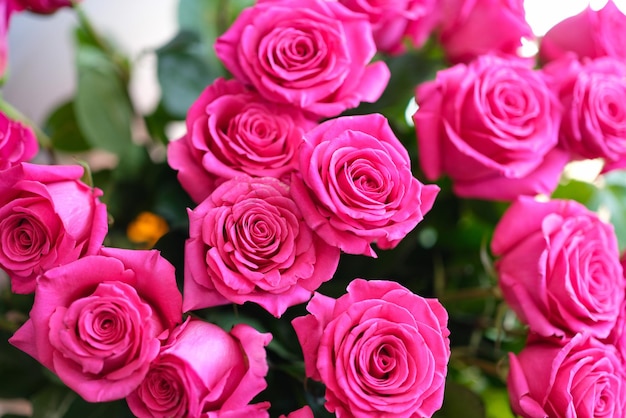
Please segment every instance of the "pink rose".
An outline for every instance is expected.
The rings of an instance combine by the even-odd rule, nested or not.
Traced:
[[[227,81],[220,78],[207,88],[191,107],[187,115],[187,133],[179,140],[171,142],[168,147],[168,163],[178,171],[178,178],[183,187],[198,204],[203,200],[224,180],[244,174],[259,177],[265,176],[279,178],[293,170],[297,167],[296,151],[304,132],[316,124],[305,118],[300,110],[289,106],[272,103],[264,99],[255,92],[247,89],[236,80]]]
[[[367,115],[342,117],[327,121],[306,133],[299,151],[300,159],[300,175],[292,174],[292,194],[301,207],[305,220],[327,242],[342,249],[345,253],[377,256],[369,244],[376,243],[380,249],[393,249],[423,218],[424,214],[431,209],[439,189],[436,185],[424,185],[412,175],[408,153],[392,131],[386,119],[380,113]]]
[[[13,13],[17,11],[21,10],[21,6],[17,3],[17,0],[2,0],[0,3],[0,81],[4,78],[7,66],[8,44],[8,35],[10,20]]]
[[[10,338],[10,343],[33,357],[56,374],[69,387],[89,402],[103,402],[124,398],[138,387],[145,377],[151,362],[158,356],[162,338],[182,320],[182,299],[175,280],[174,269],[156,250],[146,251],[105,248],[98,255],[88,256],[68,264],[47,271],[39,280],[30,319]]]
[[[376,416],[382,418],[411,417],[429,417],[442,406],[450,350],[447,325],[448,314],[436,299],[424,299],[395,282],[356,279],[348,285],[347,293],[336,300],[316,293],[306,307],[310,314],[291,321],[303,350],[306,375],[326,385],[326,409],[340,418],[363,418]]]
[[[626,416],[626,377],[624,365],[613,346],[600,343],[586,334],[576,334],[564,347],[551,341],[539,339],[529,342],[519,355],[510,354],[510,369],[507,381],[512,410],[517,415],[524,418],[574,418],[619,417]]]
[[[231,303],[241,304],[251,301],[260,305],[275,316],[280,317],[288,307],[306,301],[319,286],[333,276],[337,267],[340,253],[338,249],[325,243],[307,226],[297,205],[289,194],[289,186],[272,177],[253,178],[245,176],[234,178],[223,183],[204,201],[189,214],[190,227],[185,249],[184,294],[184,311]]]
[[[312,411],[308,405],[304,407],[290,413],[286,416],[281,414],[280,418],[314,418],[313,412]]]
[[[288,0],[263,0],[241,12],[233,24],[215,43],[215,51],[227,69],[238,79],[255,87],[263,97],[275,102],[295,105],[315,115],[327,117],[337,115],[346,109],[356,107],[361,101],[374,102],[379,98],[386,86],[390,75],[388,67],[381,61],[368,65],[377,51],[371,33],[371,26],[365,15],[354,13],[336,1],[314,0],[302,0],[295,2]]]
[[[611,165],[626,157],[626,105],[622,102],[626,94],[626,63],[612,57],[603,57],[592,60],[586,60],[582,63],[571,56],[549,63],[543,70],[552,78],[564,109],[560,132],[561,143],[569,149],[575,158],[582,159],[604,158]]]
[[[0,170],[4,170],[20,163],[28,161],[36,155],[39,149],[38,143],[34,133],[30,128],[17,121],[8,118],[5,114],[0,111]]]
[[[421,47],[430,35],[438,21],[438,15],[439,9],[435,0],[398,0],[391,2],[383,2],[376,0],[338,0],[344,5],[355,12],[367,14],[372,25],[373,35],[378,51],[395,55],[403,53],[406,49],[404,41],[408,39],[415,48]]]
[[[566,152],[557,148],[560,108],[556,97],[548,87],[541,73],[533,70],[519,60],[498,58],[494,56],[482,56],[468,65],[460,64],[438,72],[435,80],[424,83],[417,87],[416,98],[419,108],[413,117],[416,127],[421,167],[428,178],[434,180],[445,174],[452,179],[454,192],[461,197],[501,200],[511,200],[520,195],[550,194],[556,187],[564,166],[570,158]]]
[[[439,40],[448,59],[453,63],[468,62],[481,55],[490,54],[518,56],[518,50],[521,45],[521,38],[533,38],[532,30],[526,21],[523,0],[443,0],[440,5],[442,13]]]
[[[600,10],[593,10],[590,6],[577,15],[568,18],[562,21],[549,30],[541,40],[539,52],[540,59],[544,62],[555,60],[572,51],[580,58],[595,58],[603,56],[611,56],[621,59],[626,59],[626,45],[623,41],[626,36],[626,16],[618,9],[613,0],[609,0],[607,4]]]
[[[23,8],[32,12],[42,14],[50,14],[56,12],[58,9],[66,7],[72,7],[72,0],[14,0],[21,4]]]
[[[500,257],[495,266],[499,276],[499,284],[505,299],[521,320],[529,325],[531,331],[543,336],[567,337],[584,331],[597,338],[606,338],[614,326],[623,301],[626,285],[619,259],[617,240],[612,226],[601,221],[597,215],[575,201],[559,200],[541,202],[528,198],[520,198],[512,204],[502,217],[495,229],[491,247],[494,254]]]
[[[34,291],[37,277],[50,268],[69,263],[83,256],[96,253],[100,249],[108,229],[108,222],[106,208],[97,198],[103,194],[100,190],[89,187],[80,181],[84,170],[79,166],[53,166],[22,163],[4,171],[0,177],[0,266],[10,275],[13,293],[30,293]]]
[[[127,402],[134,415],[140,418],[222,417],[223,416],[259,418],[268,417],[268,402],[249,405],[250,401],[267,386],[265,379],[268,369],[265,347],[271,339],[271,334],[262,334],[246,324],[236,325],[229,333],[214,324],[191,318],[173,332],[141,384],[132,394],[127,397]]]
[[[626,291],[625,289],[619,314],[615,325],[605,342],[615,345],[622,356],[622,357],[626,365]],[[626,281],[626,252],[621,255],[620,263],[624,272],[624,276]]]

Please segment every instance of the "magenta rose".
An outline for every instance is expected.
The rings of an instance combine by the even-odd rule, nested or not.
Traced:
[[[219,78],[204,91],[188,111],[186,122],[188,131],[181,139],[171,142],[168,147],[168,161],[171,167],[178,170],[178,179],[183,187],[197,203],[201,202],[224,180],[243,174],[259,177],[265,176],[279,178],[293,170],[297,167],[296,151],[304,132],[317,124],[305,118],[300,110],[289,106],[268,102],[257,93],[247,89],[236,80],[227,81]]]
[[[481,55],[488,54],[518,56],[518,50],[521,46],[521,38],[533,39],[533,33],[528,23],[525,19],[525,11],[523,5],[523,0],[442,0],[440,6],[442,15],[439,33],[439,41],[449,61],[453,63],[468,62]]]
[[[26,162],[33,158],[37,153],[39,148],[34,132],[30,128],[18,121],[11,119],[0,111],[0,171],[14,166],[21,162]]]
[[[164,337],[182,320],[182,298],[176,284],[173,266],[156,251],[146,251],[105,248],[97,255],[92,255],[47,271],[39,280],[30,318],[10,339],[10,343],[30,355],[56,374],[69,387],[89,402],[103,402],[124,398],[140,385],[147,373],[151,362],[157,357]]]
[[[72,0],[15,0],[25,9],[35,13],[42,14],[50,14],[56,12],[58,9],[66,7],[72,7]],[[78,0],[74,1],[78,3]]]
[[[520,195],[550,194],[556,187],[564,166],[569,160],[569,154],[557,147],[560,118],[560,108],[557,97],[549,88],[541,73],[533,70],[520,60],[483,56],[467,65],[461,64],[438,72],[435,80],[424,83],[417,87],[416,98],[419,108],[414,115],[421,167],[428,178],[434,180],[445,174],[452,180],[454,192],[459,196],[495,200],[511,200]]]
[[[580,13],[562,21],[549,30],[541,40],[539,52],[540,59],[544,62],[553,61],[569,53],[574,53],[580,58],[595,58],[603,56],[612,56],[622,60],[626,59],[626,45],[623,41],[626,37],[626,17],[615,4],[613,0],[609,0],[607,4],[599,11],[588,7]]]
[[[314,0],[302,0],[295,2],[288,0],[261,0],[255,5],[242,11],[233,24],[215,43],[215,51],[227,69],[239,80],[255,87],[263,97],[275,102],[295,105],[314,115],[325,117],[336,116],[346,109],[356,107],[361,101],[372,102],[379,98],[386,86],[390,75],[388,67],[381,61],[369,64],[376,52],[371,26],[366,16],[351,11],[336,1]]]
[[[377,256],[369,244],[375,243],[381,249],[393,249],[423,218],[424,214],[431,209],[439,189],[437,185],[424,185],[412,175],[409,156],[406,150],[394,134],[384,116],[376,113],[360,116],[346,116],[326,121],[305,134],[300,150],[300,174],[292,173],[292,194],[300,206],[306,221],[323,239],[347,253]]]
[[[57,166],[22,163],[4,171],[0,177],[0,265],[10,276],[13,293],[30,293],[34,291],[37,277],[48,269],[71,262],[83,256],[96,253],[101,247],[108,230],[108,222],[106,208],[98,199],[102,194],[100,190],[89,187],[80,180],[84,171],[81,166]]]
[[[0,81],[4,78],[7,67],[8,57],[8,34],[11,16],[16,12],[22,9],[21,5],[15,0],[4,0],[0,2]]]
[[[510,367],[507,383],[512,410],[517,415],[524,418],[575,418],[620,417],[626,416],[626,377],[624,365],[613,346],[601,343],[586,334],[577,334],[563,346],[551,340],[536,339],[529,342],[519,355],[510,354]]]
[[[356,12],[366,14],[371,22],[374,40],[378,51],[394,55],[406,52],[405,41],[408,40],[416,48],[421,47],[429,37],[435,26],[439,23],[438,18],[439,9],[435,0],[400,0],[384,2],[377,0],[339,0],[343,5]]]
[[[583,331],[597,338],[606,338],[615,325],[624,297],[626,285],[619,259],[617,240],[612,226],[601,221],[597,215],[575,201],[557,200],[542,202],[527,198],[520,198],[512,204],[502,217],[496,227],[491,245],[492,252],[499,257],[495,265],[499,278],[499,285],[506,301],[524,323],[528,324],[531,331],[543,336],[568,337]]]
[[[622,102],[626,94],[626,64],[621,60],[611,57],[603,57],[592,60],[585,60],[581,63],[571,55],[550,63],[544,67],[545,73],[549,75],[559,95],[564,111],[560,131],[560,142],[572,152],[573,158],[582,159],[602,158],[610,165],[626,158],[626,105]]]
[[[442,406],[450,350],[447,312],[437,300],[422,298],[393,281],[355,279],[348,285],[347,293],[336,300],[316,293],[307,305],[308,315],[294,319],[292,323],[303,351],[306,375],[326,385],[326,409],[340,418],[363,418],[375,416],[380,418],[411,417],[429,417]]]
[[[185,311],[230,303],[242,304],[249,301],[259,304],[276,317],[280,317],[288,307],[306,301],[319,286],[333,276],[338,265],[340,251],[320,238],[307,226],[297,205],[289,194],[289,186],[276,179],[267,177],[255,178],[244,176],[234,178],[223,183],[204,201],[189,214],[190,227],[188,239],[185,246],[184,301]]]
[[[281,415],[280,418],[314,418],[314,416],[312,411],[309,406],[304,407],[292,412],[285,416],[286,415]]]
[[[267,418],[269,403],[249,404],[252,399],[266,387],[265,377],[268,371],[265,348],[271,339],[271,334],[262,334],[246,324],[235,325],[229,333],[213,324],[197,319],[190,319],[174,330],[141,384],[126,400],[135,417],[144,418],[227,417]]]

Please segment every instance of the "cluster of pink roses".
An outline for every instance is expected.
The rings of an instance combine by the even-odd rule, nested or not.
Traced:
[[[626,68],[621,40],[626,34],[626,16],[610,1],[601,11],[588,10],[554,27],[540,42],[541,57],[549,63],[540,69],[533,69],[534,61],[496,50],[438,72],[435,80],[424,83],[417,88],[416,97],[419,108],[414,117],[420,154],[420,162],[427,178],[433,180],[445,174],[451,178],[455,194],[464,197],[510,201],[521,195],[551,194],[557,185],[565,165],[571,160],[603,158],[606,171],[626,166],[626,110],[621,99],[626,91]],[[575,27],[575,35],[569,32],[569,26]]]

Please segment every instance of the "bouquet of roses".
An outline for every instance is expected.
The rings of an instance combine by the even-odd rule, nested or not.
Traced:
[[[541,39],[534,39],[520,0],[256,0],[180,0],[178,35],[155,52],[162,98],[151,114],[138,113],[129,90],[134,64],[93,26],[79,2],[64,0],[4,0],[0,8],[0,74],[8,78],[6,38],[12,16],[18,13],[48,14],[71,6],[78,17],[76,37],[77,92],[37,127],[6,101],[0,105],[0,266],[7,276],[0,307],[0,414],[44,416],[231,417],[583,417],[626,416],[626,255],[626,104],[626,17],[611,0],[602,10],[588,9],[554,27]],[[576,167],[591,162],[597,168],[588,181],[576,177]],[[536,42],[539,55],[523,54],[522,45]],[[102,167],[93,156],[103,152],[114,163]]]

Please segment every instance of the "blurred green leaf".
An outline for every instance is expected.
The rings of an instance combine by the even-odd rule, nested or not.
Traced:
[[[510,409],[508,393],[506,388],[500,388],[490,387],[481,394],[487,409],[487,418],[515,418]]]
[[[443,406],[440,410],[433,415],[434,418],[486,418],[486,413],[484,404],[479,395],[449,379],[446,384],[444,401]]]
[[[64,418],[71,405],[78,396],[77,394],[65,387],[57,385],[49,385],[34,395],[31,399],[33,406],[33,414],[32,418]]]
[[[44,125],[44,130],[50,138],[54,148],[61,151],[72,152],[80,152],[90,150],[91,146],[87,141],[81,131],[78,123],[74,109],[74,102],[68,101],[57,108],[49,115]]]
[[[162,92],[162,103],[166,111],[183,120],[189,107],[196,100],[199,95],[214,79],[222,74],[208,59],[203,53],[201,40],[196,33],[189,31],[182,31],[167,44],[156,51],[158,60],[157,65],[158,77]]]
[[[91,46],[79,46],[77,54],[78,83],[74,106],[77,122],[87,141],[92,147],[105,149],[122,156],[132,144],[131,126],[133,115],[133,110],[126,90],[115,65],[111,62],[103,52]]]

